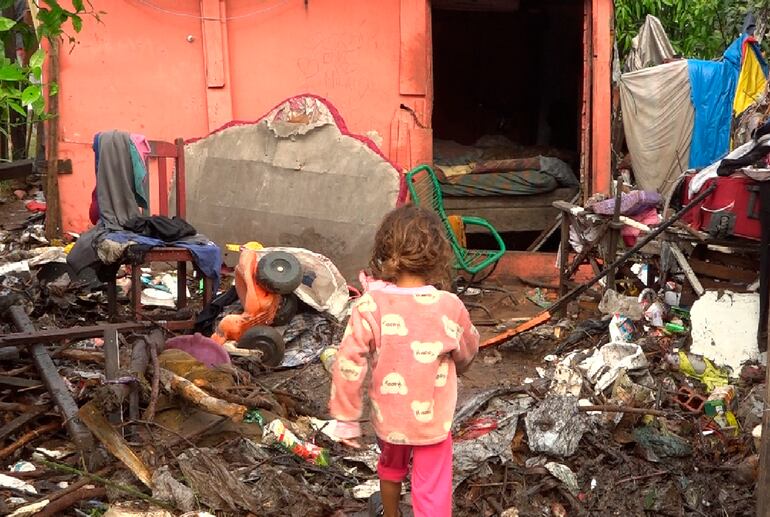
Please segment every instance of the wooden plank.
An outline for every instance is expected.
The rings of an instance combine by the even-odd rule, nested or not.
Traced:
[[[690,258],[689,263],[695,273],[713,278],[734,282],[739,282],[750,283],[754,281],[758,278],[758,271],[750,271],[707,262]]]
[[[428,54],[427,50],[428,38],[428,7],[425,0],[400,0],[400,34],[399,91],[401,95],[414,95],[423,96],[427,94],[428,88]]]
[[[579,190],[575,188],[558,188],[548,193],[532,195],[512,196],[494,196],[464,197],[444,196],[444,204],[445,208],[461,209],[482,208],[525,208],[543,206],[550,206],[557,201],[564,201],[572,199]]]
[[[448,215],[473,216],[484,218],[494,226],[498,232],[542,231],[554,221],[558,215],[559,211],[553,207],[542,206],[529,208],[497,208],[489,209],[477,208],[465,210],[451,209],[446,209]],[[485,232],[483,228],[469,226],[466,233]]]
[[[46,173],[45,196],[47,206],[45,216],[45,236],[50,241],[61,237],[62,225],[62,217],[57,173]],[[52,115],[49,119],[46,136],[48,140],[47,172],[54,171],[58,165],[59,139],[59,100],[62,96],[62,90],[52,94],[52,90],[49,86],[48,93],[48,113]],[[48,81],[61,87],[60,75],[59,52],[60,43],[56,37],[49,40],[48,65]]]
[[[580,131],[580,154],[579,177],[581,185],[582,200],[583,204],[591,195],[591,176],[590,171],[591,157],[591,88],[592,84],[593,26],[592,19],[593,13],[592,0],[584,0],[583,19],[583,75],[580,94],[581,98]]]
[[[764,397],[761,440],[759,450],[759,477],[757,485],[757,517],[765,517],[770,515],[770,480],[770,368],[766,368],[766,384]],[[768,333],[768,340],[770,340],[770,333]]]
[[[744,293],[749,292],[748,286],[746,283],[740,284],[727,281],[721,281],[704,277],[698,279],[705,290],[714,290],[727,289],[733,292],[740,293]]]
[[[30,347],[31,355],[39,373],[52,399],[60,409],[68,431],[72,440],[79,449],[84,452],[89,452],[93,450],[93,437],[78,418],[78,406],[69,391],[44,345],[37,343]],[[35,331],[34,325],[21,307],[15,306],[8,310],[16,327],[25,332],[30,333]]]
[[[0,163],[0,181],[15,179],[24,178],[33,173],[34,160],[30,159],[20,160],[8,163]]]
[[[570,246],[569,242],[570,222],[570,217],[562,212],[561,229],[558,264],[559,272],[559,297],[564,296],[567,292],[568,289],[567,282],[570,276],[566,273],[569,266],[569,256]]]
[[[175,181],[176,215],[183,219],[186,217],[186,176],[185,167],[184,144],[184,140],[181,138],[177,138],[175,142],[178,159],[176,160]]]
[[[443,10],[475,11],[492,12],[514,12],[520,9],[520,0],[485,0],[481,1],[475,0],[432,0],[431,5],[434,9]]]
[[[24,388],[28,388],[42,386],[42,382],[37,379],[29,379],[25,378],[0,375],[0,385],[10,386]]]
[[[538,326],[548,321],[551,317],[551,313],[547,311],[544,311],[526,322],[512,329],[510,329],[483,342],[480,346],[482,348],[494,345],[499,344],[515,336]]]
[[[166,158],[159,157],[157,161],[158,177],[158,196],[157,194],[159,209],[159,214],[165,216],[169,216],[168,207],[169,207],[168,188],[169,183],[168,178]]]
[[[670,249],[675,259],[684,272],[694,291],[699,297],[704,294],[705,290],[686,258],[676,243],[669,243]]]
[[[96,405],[94,400],[84,405],[79,412],[79,416],[90,430],[108,450],[112,454],[118,459],[144,484],[148,487],[152,488],[152,475],[149,469],[141,459],[129,446],[126,442],[110,424],[99,408]]]
[[[591,97],[591,166],[590,170],[591,176],[590,191],[584,192],[587,197],[595,193],[608,193],[610,189],[611,175],[611,70],[614,37],[612,25],[614,20],[612,0],[592,0],[592,38]]]
[[[163,141],[155,141],[153,140],[148,142],[150,146],[151,151],[150,152],[149,157],[165,157],[176,158],[178,151],[178,147],[174,144],[169,142]]]
[[[225,84],[225,71],[222,22],[220,18],[220,0],[201,0],[202,28],[204,48],[204,54],[207,88],[222,88]]]
[[[128,323],[110,324],[68,328],[66,329],[53,329],[42,331],[33,331],[8,334],[0,337],[0,347],[30,345],[38,343],[49,343],[59,341],[65,339],[83,339],[102,336],[106,329],[114,329],[118,331],[123,331],[142,330],[152,325],[148,322],[130,322]]]
[[[9,422],[0,428],[0,440],[4,440],[8,436],[34,419],[51,409],[51,405],[44,405],[40,406],[35,406],[30,410],[22,414]]]
[[[704,246],[697,246],[691,255],[697,259],[728,266],[735,267],[747,270],[759,270],[759,262],[758,257],[754,257],[738,254],[723,253],[715,250],[710,250]]]

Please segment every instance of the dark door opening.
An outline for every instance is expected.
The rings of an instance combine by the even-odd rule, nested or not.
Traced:
[[[462,164],[465,156],[471,156],[470,160],[546,157],[559,158],[570,166],[576,178],[579,174],[581,93],[583,81],[583,1],[576,0],[432,0],[433,66],[434,98],[433,112],[434,156],[436,163]],[[535,220],[525,235],[505,235],[513,250],[524,246],[550,222],[541,220],[542,229]],[[514,192],[510,199],[520,199],[529,192]],[[525,203],[537,202],[532,197]]]

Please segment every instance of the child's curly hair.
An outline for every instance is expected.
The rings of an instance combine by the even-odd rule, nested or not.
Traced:
[[[385,216],[377,232],[370,267],[372,275],[380,280],[395,281],[401,273],[410,273],[424,278],[428,284],[432,284],[443,289],[448,289],[451,283],[451,269],[453,253],[445,234],[446,230],[439,217],[433,212],[414,205],[406,205],[393,210]]]

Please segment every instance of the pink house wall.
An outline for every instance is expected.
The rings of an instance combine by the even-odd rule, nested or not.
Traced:
[[[202,136],[232,120],[256,120],[281,101],[299,93],[313,93],[331,100],[355,134],[374,133],[384,152],[401,166],[409,167],[432,159],[431,107],[432,103],[429,0],[99,0],[97,8],[106,12],[100,24],[88,18],[72,52],[65,47],[61,57],[60,114],[60,159],[72,159],[73,174],[59,176],[64,229],[80,232],[88,227],[88,205],[95,180],[91,144],[94,133],[114,128],[141,133],[152,139],[194,138]],[[609,171],[609,100],[590,120],[602,130],[592,136],[592,150],[606,146],[606,154],[592,152],[593,188],[601,191]],[[599,41],[594,53],[595,62],[592,93],[595,99],[609,99],[609,42]],[[612,0],[584,0],[593,4],[595,36],[603,38],[612,12]]]

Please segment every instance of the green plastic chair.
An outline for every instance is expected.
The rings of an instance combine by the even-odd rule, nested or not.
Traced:
[[[437,213],[441,219],[455,256],[455,269],[462,270],[472,275],[476,274],[494,264],[502,257],[506,250],[505,245],[501,237],[494,227],[483,218],[470,216],[462,216],[461,219],[464,225],[472,225],[481,226],[487,229],[495,239],[500,249],[495,250],[470,250],[460,245],[449,223],[443,204],[443,199],[439,181],[433,170],[427,165],[420,165],[408,173],[406,177],[408,187],[412,201],[416,205],[431,209]]]

